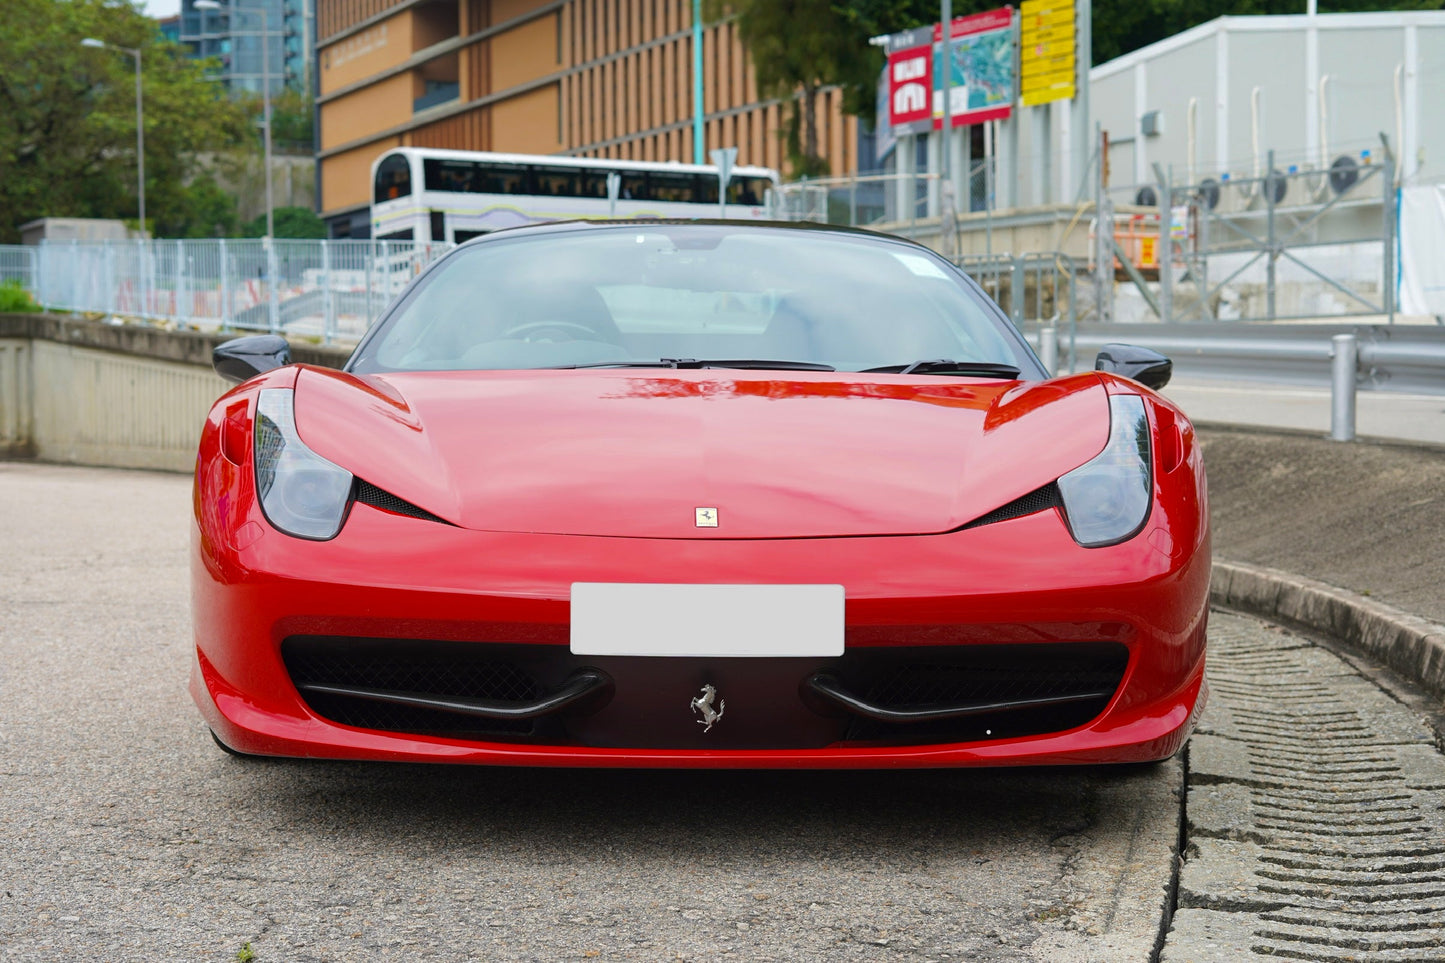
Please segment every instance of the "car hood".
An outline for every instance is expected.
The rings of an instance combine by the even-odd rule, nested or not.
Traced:
[[[1104,449],[1110,415],[1105,390],[1093,373],[1039,383],[812,372],[623,369],[352,374],[307,367],[298,375],[295,408],[300,436],[313,450],[364,479],[456,525],[479,530],[601,536],[684,538],[763,538],[936,533],[954,529],[1051,481]],[[696,526],[696,509],[715,508],[721,520],[715,529]]]

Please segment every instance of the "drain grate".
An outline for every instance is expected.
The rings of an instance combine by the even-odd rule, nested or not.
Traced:
[[[1189,749],[1188,843],[1180,879],[1178,908],[1161,959],[1175,963],[1271,959],[1436,963],[1445,958],[1445,763],[1425,722],[1330,653],[1303,639],[1236,614],[1212,614],[1209,667],[1212,700]]]

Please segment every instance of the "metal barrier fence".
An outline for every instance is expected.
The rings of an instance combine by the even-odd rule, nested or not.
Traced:
[[[917,172],[897,174],[871,174],[826,178],[804,178],[799,181],[781,185],[770,193],[770,214],[776,220],[807,221],[845,226],[869,227],[884,224],[894,227],[915,226],[920,219],[940,217],[942,199],[940,194],[941,174]]]
[[[265,331],[329,343],[357,340],[391,301],[424,266],[451,247],[439,242],[231,239],[43,243],[37,247],[0,246],[0,281],[9,276],[9,268],[46,308],[163,321],[205,330],[230,329]]]
[[[36,248],[27,246],[0,245],[0,284],[16,282],[24,289],[33,292],[36,287]]]

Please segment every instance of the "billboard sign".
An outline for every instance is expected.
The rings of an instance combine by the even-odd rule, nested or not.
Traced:
[[[890,52],[888,63],[889,117],[891,127],[927,120],[931,117],[932,101],[934,97],[934,61],[930,44]]]
[[[1021,7],[1021,106],[1034,106],[1075,97],[1076,45],[1075,10],[1073,0],[1023,0]]]
[[[947,61],[951,83],[950,97],[954,127],[1009,117],[1015,92],[1015,56],[1013,10],[1007,7],[953,19]],[[942,79],[945,62],[941,26],[936,24],[890,36],[888,72],[889,98],[889,124],[897,133],[920,133],[943,127]]]

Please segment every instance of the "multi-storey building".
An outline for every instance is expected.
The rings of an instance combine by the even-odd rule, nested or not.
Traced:
[[[379,154],[395,145],[686,162],[693,161],[692,0],[317,0],[319,149],[318,154],[319,207],[334,236],[367,237],[371,164]],[[785,168],[784,103],[760,96],[734,21],[724,20],[703,29],[704,148],[737,146],[739,163]],[[820,144],[835,174],[857,169],[857,122],[841,113],[841,90],[822,92],[818,104]]]
[[[222,64],[218,77],[230,90],[260,93],[265,83],[273,95],[288,87],[301,92],[309,92],[312,86],[312,61],[315,33],[315,0],[220,0],[220,9],[197,8],[194,0],[183,0],[179,41],[189,46],[194,57],[214,58]],[[262,42],[268,45],[263,56]]]

